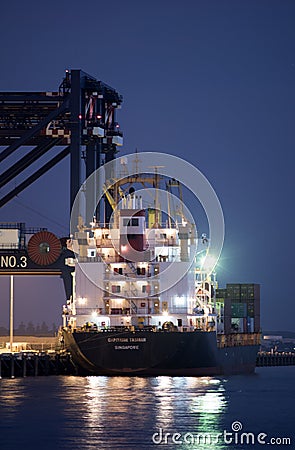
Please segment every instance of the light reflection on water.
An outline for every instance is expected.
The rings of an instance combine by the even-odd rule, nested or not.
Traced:
[[[83,413],[81,417],[83,424],[79,431],[79,438],[84,449],[95,445],[97,448],[114,449],[114,441],[117,448],[156,448],[152,441],[152,435],[162,430],[163,434],[170,433],[179,433],[183,436],[187,433],[210,433],[214,435],[221,431],[221,417],[227,406],[224,394],[223,382],[215,378],[158,377],[153,378],[89,377],[84,379],[83,392]],[[81,391],[71,386],[72,378],[63,378],[64,382],[67,386],[65,390],[73,389],[66,403],[66,410],[70,416],[81,407]],[[224,448],[221,444],[211,445],[212,449],[220,449]],[[168,437],[165,449],[174,446]],[[191,445],[183,444],[179,448],[195,448]],[[201,444],[197,448],[205,448]]]
[[[93,450],[100,449],[150,449],[159,447],[152,441],[152,435],[162,429],[163,433],[187,433],[208,432],[217,433],[221,425],[220,419],[227,407],[224,395],[223,381],[215,378],[157,377],[146,378],[134,377],[78,377],[44,377],[9,380],[0,380],[0,432],[4,448],[13,450],[20,448],[20,435],[23,448],[36,449],[40,450],[65,449]],[[168,440],[168,444],[163,444],[165,449],[174,448],[191,449],[195,446],[184,444],[175,446]],[[210,445],[211,449],[223,447]],[[13,428],[16,433],[8,433]],[[38,440],[42,439],[42,446]]]
[[[17,408],[21,406],[22,401],[24,400],[25,394],[25,388],[22,383],[22,379],[12,379],[10,380],[6,380],[0,383],[0,396],[3,401],[3,404],[1,404],[1,407],[7,407],[7,411],[12,414]]]
[[[172,385],[167,382],[164,389],[160,390],[160,396],[161,400],[158,406],[158,413],[156,426],[157,430],[162,429],[164,434],[168,432],[172,433],[180,433],[179,440],[184,441],[184,437],[187,435],[188,444],[181,443],[181,449],[191,448],[195,448],[192,444],[193,439],[195,443],[196,436],[207,433],[214,436],[221,431],[221,416],[225,412],[227,404],[224,394],[224,389],[221,380],[207,377],[199,378],[192,378],[181,377],[177,378],[170,378]],[[205,448],[209,449],[207,445],[202,446],[202,436],[196,448],[200,449]],[[211,444],[210,448],[220,449],[225,448],[221,444],[215,445]],[[171,436],[165,439],[172,445]],[[176,446],[180,449],[180,443]]]
[[[16,413],[22,406],[22,404],[25,399],[25,389],[20,379],[15,379],[13,380],[6,380],[6,382],[0,382],[0,419],[3,426],[5,425],[8,428],[13,426],[14,418]],[[0,437],[1,440],[1,434]]]
[[[168,436],[168,444],[155,445],[152,441],[153,433],[180,433],[182,439],[188,432],[194,436],[204,433],[215,435],[229,429],[233,420],[241,420],[250,431],[269,432],[274,431],[268,429],[274,409],[279,410],[276,420],[277,434],[284,436],[290,435],[291,428],[287,420],[293,412],[292,390],[294,370],[287,368],[279,368],[279,372],[271,368],[259,369],[260,375],[250,377],[244,376],[225,379],[217,377],[153,377],[147,378],[133,377],[43,377],[9,380],[0,380],[0,447],[6,450],[28,449],[33,450],[58,450],[62,449],[81,450],[106,450],[135,449],[146,450],[159,448],[188,450],[197,449],[236,450],[234,445],[229,447],[221,443],[208,445],[202,443],[193,445],[189,443],[173,444]],[[280,385],[279,400],[275,400],[274,391]],[[256,409],[253,415],[253,403]],[[260,419],[258,424],[255,414]]]

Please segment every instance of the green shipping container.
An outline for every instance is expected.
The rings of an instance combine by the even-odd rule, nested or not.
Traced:
[[[231,314],[232,318],[242,318],[247,317],[247,305],[244,303],[232,303],[231,306]]]

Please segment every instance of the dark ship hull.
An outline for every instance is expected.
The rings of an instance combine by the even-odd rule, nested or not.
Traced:
[[[254,373],[259,345],[248,345],[245,341],[243,345],[218,346],[215,332],[153,332],[143,331],[127,332],[109,331],[105,332],[89,331],[72,332],[68,330],[63,330],[63,336],[66,348],[70,351],[80,375],[112,375],[155,376],[159,375],[182,376],[202,376],[247,373]]]

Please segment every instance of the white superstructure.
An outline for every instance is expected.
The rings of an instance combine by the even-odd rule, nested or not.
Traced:
[[[168,327],[191,332],[196,329],[215,328],[215,314],[211,288],[204,284],[207,280],[203,271],[201,279],[196,271],[197,237],[195,226],[183,216],[177,221],[162,213],[158,202],[153,203],[157,206],[144,208],[142,197],[133,192],[121,196],[114,210],[111,224],[107,226],[93,221],[88,228],[80,221],[78,229],[69,245],[77,254],[77,260],[68,261],[76,266],[73,275],[73,296],[64,309],[64,326],[69,325],[74,328],[89,326],[99,329],[118,327],[152,327],[156,329]]]

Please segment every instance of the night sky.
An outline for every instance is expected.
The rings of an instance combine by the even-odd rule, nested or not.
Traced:
[[[218,194],[224,211],[226,231],[225,243],[218,271],[218,278],[221,286],[228,282],[261,283],[263,329],[294,331],[294,222],[295,58],[295,2],[286,0],[203,0],[111,1],[18,1],[2,3],[0,17],[1,56],[0,91],[56,91],[67,68],[79,68],[117,89],[123,96],[123,106],[117,117],[124,135],[124,147],[120,154],[141,151],[158,151],[179,156],[196,166],[205,174]],[[66,159],[0,210],[0,221],[22,221],[31,226],[45,227],[60,236],[66,235],[69,228],[69,160]],[[16,279],[15,312],[16,322],[60,322],[60,307],[65,301],[61,279],[36,278]],[[0,325],[8,325],[8,278],[0,278]],[[19,158],[26,150],[20,149],[15,157]]]

